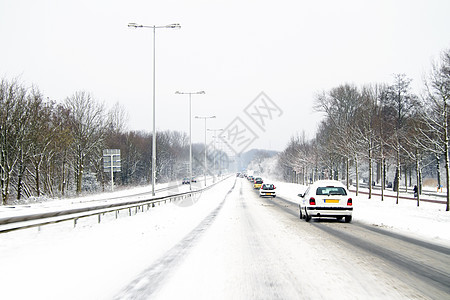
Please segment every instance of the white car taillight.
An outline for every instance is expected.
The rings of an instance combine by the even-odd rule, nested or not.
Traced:
[[[309,200],[309,204],[312,205],[316,205],[316,203],[315,198],[311,197]]]
[[[347,202],[347,206],[352,206],[352,198],[349,198]]]

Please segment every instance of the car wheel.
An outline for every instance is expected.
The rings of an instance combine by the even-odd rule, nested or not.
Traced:
[[[303,219],[303,215],[300,207],[299,212],[299,218],[302,219]]]
[[[275,198],[277,196],[275,195],[272,197]]]
[[[306,213],[305,214],[305,221],[308,222],[311,220],[311,216]]]
[[[345,221],[346,223],[350,223],[352,219],[352,216],[345,216]]]

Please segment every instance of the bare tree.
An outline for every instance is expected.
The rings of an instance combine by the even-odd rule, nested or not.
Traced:
[[[354,134],[356,141],[361,141],[361,149],[364,149],[361,154],[367,159],[369,168],[368,169],[368,174],[369,200],[372,196],[372,184],[373,180],[372,176],[374,155],[375,151],[378,146],[377,139],[377,132],[376,127],[377,123],[377,89],[366,85],[362,90],[360,99],[361,103],[355,114],[354,126],[351,127],[355,133]]]
[[[447,50],[442,53],[440,61],[433,63],[431,71],[425,83],[426,89],[426,95],[423,100],[424,102],[423,116],[424,128],[422,131],[423,138],[428,142],[428,150],[437,153],[443,153],[445,158],[446,181],[447,193],[447,203],[446,210],[449,211],[450,207],[450,194],[449,145],[449,124],[450,76],[450,50]]]
[[[29,137],[30,147],[28,159],[31,163],[33,167],[33,171],[30,170],[30,173],[34,179],[35,184],[34,187],[36,196],[40,196],[42,192],[41,186],[41,182],[45,182],[46,178],[41,179],[41,168],[44,161],[49,161],[52,159],[54,152],[52,152],[51,146],[55,143],[56,134],[55,134],[58,124],[54,124],[51,120],[54,108],[53,109],[54,103],[50,101],[45,101],[42,94],[37,88],[33,88],[29,95],[28,107],[30,114],[30,130]],[[47,190],[50,188],[48,185]]]
[[[407,78],[405,74],[394,74],[394,84],[389,86],[387,96],[388,104],[395,113],[395,123],[393,133],[393,138],[391,141],[391,146],[395,149],[396,157],[396,173],[394,183],[394,188],[397,192],[396,202],[398,205],[399,199],[399,191],[401,168],[401,157],[402,143],[405,139],[405,126],[407,119],[411,116],[414,106],[417,101],[417,97],[411,92],[410,84],[412,80]]]
[[[23,155],[25,143],[25,135],[24,131],[27,127],[26,99],[26,89],[16,81],[9,82],[3,79],[0,83],[0,137],[1,141],[0,158],[0,180],[3,205],[7,204],[10,191],[10,187],[12,176],[17,164],[23,159]]]
[[[101,155],[102,146],[104,141],[105,129],[105,124],[104,108],[102,104],[95,102],[91,95],[85,91],[75,92],[74,95],[66,99],[65,104],[66,108],[70,110],[71,130],[73,137],[71,148],[72,160],[72,164],[75,170],[76,190],[77,194],[81,193],[82,189],[82,178],[85,167],[90,157],[93,161],[98,160]]]
[[[353,85],[345,84],[333,89],[328,93],[324,93],[316,97],[316,102],[315,109],[325,113],[327,118],[331,124],[334,131],[332,147],[336,151],[343,157],[346,159],[346,173],[347,187],[350,184],[349,179],[349,170],[350,160],[353,160],[355,164],[356,182],[356,192],[358,195],[359,189],[359,171],[358,173],[359,154],[361,146],[357,138],[355,137],[354,126],[357,111],[361,105],[361,96],[357,88]],[[320,139],[316,142],[320,143]]]

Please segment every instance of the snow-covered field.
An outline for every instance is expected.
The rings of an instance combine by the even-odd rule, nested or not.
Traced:
[[[80,222],[74,230],[71,221],[43,227],[39,230],[35,228],[0,234],[0,294],[2,299],[110,299],[149,265],[160,257],[186,236],[207,216],[219,205],[233,184],[235,178],[230,178],[223,183],[202,193],[195,203],[182,203],[161,205],[131,217],[123,215],[116,221],[113,215],[104,217],[101,224],[97,224],[97,218],[87,218]],[[397,206],[394,198],[388,198],[382,202],[377,196],[369,200],[366,195],[354,197],[354,221],[382,227],[386,229],[450,247],[450,213],[445,211],[445,205],[441,204],[422,203],[418,208],[415,201],[401,200]],[[297,196],[305,187],[289,183],[276,182],[278,196],[293,202],[297,201]],[[73,198],[64,205],[76,202]],[[95,196],[90,196],[89,200],[95,200]],[[132,190],[120,193],[132,193]],[[6,209],[11,215],[11,209]],[[2,210],[0,214],[7,213]]]

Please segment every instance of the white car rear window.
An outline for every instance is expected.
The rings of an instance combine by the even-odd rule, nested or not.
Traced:
[[[318,187],[316,191],[316,195],[347,195],[347,194],[346,190],[342,187]]]

